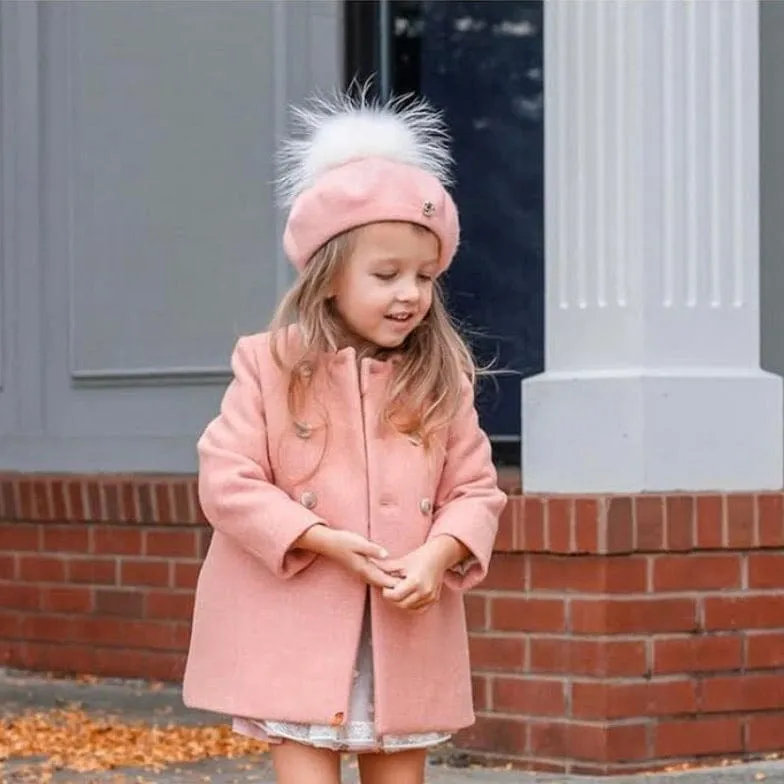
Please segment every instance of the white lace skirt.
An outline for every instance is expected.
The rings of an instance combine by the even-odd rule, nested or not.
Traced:
[[[349,752],[389,752],[428,747],[444,742],[450,738],[450,734],[441,732],[416,733],[405,735],[377,735],[374,724],[374,692],[371,627],[369,607],[367,605],[355,670],[347,720],[343,725],[335,726],[236,718],[232,728],[238,733],[273,742],[287,739],[317,747]]]

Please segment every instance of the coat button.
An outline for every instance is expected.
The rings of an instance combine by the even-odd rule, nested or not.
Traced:
[[[294,426],[297,437],[301,439],[307,439],[311,437],[312,433],[312,428],[309,424],[301,422],[295,422]]]
[[[428,498],[423,498],[420,502],[420,509],[423,514],[428,515],[432,512],[432,501]]]
[[[306,491],[301,495],[300,502],[306,509],[313,509],[316,505],[317,501],[317,497],[315,493],[311,491]]]

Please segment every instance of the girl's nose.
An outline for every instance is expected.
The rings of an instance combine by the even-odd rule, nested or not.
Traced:
[[[398,299],[408,302],[417,300],[420,294],[419,289],[415,281],[403,281],[398,291]]]

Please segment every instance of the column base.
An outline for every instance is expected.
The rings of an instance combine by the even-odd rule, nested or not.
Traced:
[[[523,381],[522,475],[524,491],[531,493],[629,493],[653,491],[734,491],[780,489],[784,481],[782,378],[760,370],[743,372],[701,373],[571,373],[547,372]]]

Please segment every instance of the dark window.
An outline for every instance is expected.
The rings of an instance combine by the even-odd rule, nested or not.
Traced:
[[[482,361],[493,359],[498,375],[482,385],[479,401],[481,418],[501,462],[519,462],[521,378],[543,370],[544,334],[543,199],[543,5],[541,0],[346,0],[346,82],[372,77],[378,93],[419,94],[444,111],[453,136],[457,183],[455,194],[461,216],[463,238],[457,264],[446,275],[446,289],[451,310],[468,331],[474,349]]]

